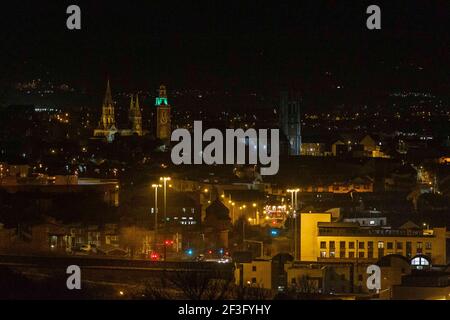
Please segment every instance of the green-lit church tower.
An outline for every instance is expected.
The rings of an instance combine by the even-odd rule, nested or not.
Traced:
[[[171,116],[170,111],[171,107],[168,102],[166,88],[163,84],[159,88],[159,93],[158,97],[156,97],[155,101],[155,105],[157,109],[157,123],[156,136],[161,140],[167,145],[170,143],[171,131]]]

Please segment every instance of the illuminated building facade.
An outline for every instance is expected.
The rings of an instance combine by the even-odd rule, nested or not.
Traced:
[[[320,156],[318,157],[326,156],[332,153],[328,152],[327,152],[325,143],[302,143],[301,146],[301,155],[308,156]]]
[[[422,256],[430,259],[433,264],[442,265],[446,264],[446,228],[421,229],[401,227],[397,229],[386,227],[362,227],[357,223],[343,222],[345,223],[332,222],[331,213],[301,213],[301,219],[300,256],[302,261],[326,261],[330,260],[345,261],[376,261],[384,256],[393,254],[400,255],[408,259],[412,259],[416,256]]]
[[[261,219],[261,225],[266,226],[278,228],[280,228],[284,225],[287,215],[287,209],[286,205],[268,205],[264,207],[264,219]]]
[[[272,261],[265,259],[255,259],[250,261],[238,264],[240,266],[235,269],[235,284],[239,286],[247,286],[268,289],[272,289]]]

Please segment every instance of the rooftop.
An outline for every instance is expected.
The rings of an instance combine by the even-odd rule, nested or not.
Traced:
[[[433,233],[428,230],[425,232],[421,229],[393,229],[389,227],[385,227],[381,228],[377,227],[360,227],[358,223],[346,223],[324,222],[318,222],[319,236],[370,236],[375,237],[379,236],[384,237],[433,237]]]

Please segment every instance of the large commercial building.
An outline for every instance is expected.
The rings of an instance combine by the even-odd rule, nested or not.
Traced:
[[[359,262],[368,261],[376,261],[387,255],[393,254],[400,255],[408,259],[412,259],[417,256],[422,256],[435,265],[446,265],[446,228],[425,229],[405,226],[395,229],[387,226],[365,227],[356,222],[332,222],[332,213],[301,213],[300,218],[300,255],[301,261],[355,261]]]

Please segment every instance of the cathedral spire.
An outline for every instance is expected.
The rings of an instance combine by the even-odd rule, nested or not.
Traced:
[[[133,96],[132,94],[131,100],[129,113],[129,117],[131,124],[132,128],[131,129],[133,133],[137,133],[140,137],[142,134],[142,120],[141,113],[139,105],[139,101],[138,94],[136,94],[136,98],[133,102]]]
[[[134,103],[133,96],[135,95],[131,94],[130,107],[130,113],[134,108]]]
[[[136,95],[135,108],[137,113],[140,115],[140,109],[138,95],[137,93]]]
[[[107,81],[107,85],[104,100],[104,106],[112,105],[113,104],[111,92],[110,83],[109,78]]]
[[[102,108],[102,115],[100,123],[100,128],[106,129],[110,129],[111,127],[115,125],[115,121],[114,106],[111,91],[109,79],[108,78],[107,85],[105,95]]]
[[[113,103],[111,91],[109,79],[108,78],[107,83],[106,90],[103,102],[102,108],[102,112],[98,127],[94,132],[94,136],[105,136],[110,143],[112,141],[117,130],[115,126],[115,120],[114,103]]]

